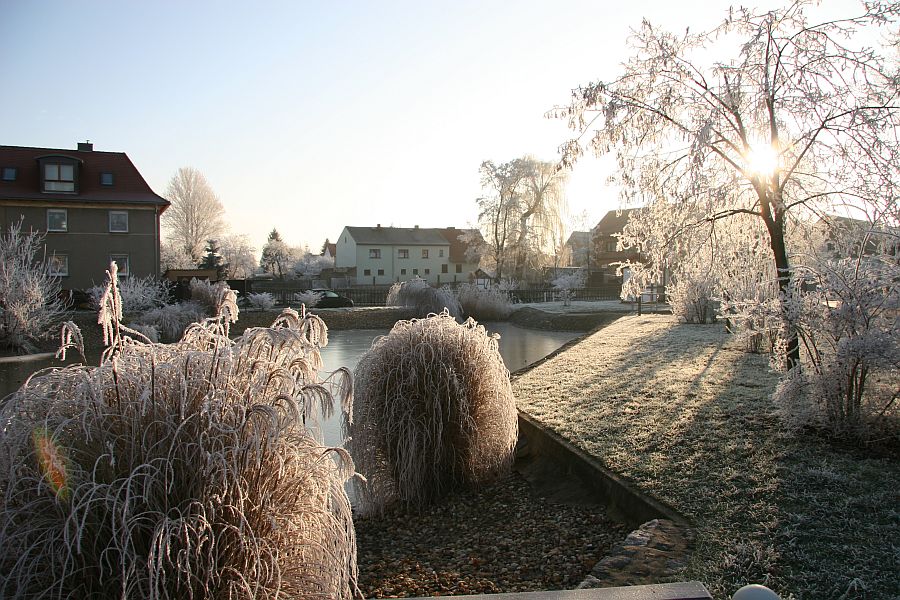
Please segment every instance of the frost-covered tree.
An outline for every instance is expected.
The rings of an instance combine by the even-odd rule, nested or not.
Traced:
[[[260,267],[265,273],[270,273],[276,278],[281,279],[293,273],[292,266],[296,259],[296,251],[284,242],[275,228],[269,234],[267,242],[263,247],[260,262]]]
[[[557,163],[540,161],[530,155],[497,165],[491,161],[484,161],[480,168],[483,189],[489,193],[478,200],[480,224],[487,244],[488,254],[498,280],[506,273],[522,280],[528,270],[538,270],[555,251],[556,241],[563,236],[566,205],[563,191],[567,173],[560,170]]]
[[[299,275],[303,277],[312,278],[319,276],[324,269],[334,268],[334,258],[330,256],[312,254],[307,247],[302,254],[295,262],[293,266],[294,271]]]
[[[224,218],[224,207],[204,176],[200,171],[191,167],[181,167],[169,182],[166,195],[171,204],[162,215],[162,223],[165,228],[168,240],[189,255],[195,265],[201,261],[204,245],[207,240],[220,237],[227,228]]]
[[[614,152],[619,168],[615,176],[625,200],[690,206],[701,223],[747,214],[761,223],[781,294],[788,295],[795,275],[784,236],[791,216],[823,211],[828,206],[851,205],[868,215],[871,222],[898,217],[898,113],[896,64],[887,61],[880,49],[870,46],[882,30],[895,29],[899,5],[870,3],[853,16],[835,16],[817,24],[806,18],[816,4],[811,0],[798,0],[781,9],[760,13],[745,9],[731,10],[720,25],[705,32],[673,34],[644,21],[630,39],[635,52],[617,77],[575,88],[570,105],[552,111],[554,115],[566,119],[579,136],[563,146],[565,164],[572,164],[586,147],[599,154]],[[799,361],[797,331],[785,310],[786,361],[793,367]]]
[[[222,237],[220,253],[227,266],[227,278],[232,279],[246,279],[252,276],[258,264],[255,254],[256,250],[250,242],[248,237],[243,234],[233,234]]]
[[[37,341],[47,337],[62,318],[66,308],[60,297],[60,278],[52,274],[52,256],[44,260],[44,235],[34,231],[25,232],[21,231],[21,221],[10,225],[6,232],[0,233],[0,345],[22,352],[33,352]]]
[[[163,241],[160,245],[160,269],[163,274],[166,270],[173,269],[192,269],[196,267],[196,264],[190,255],[186,253],[180,245],[167,241]]]
[[[198,267],[202,269],[216,269],[216,280],[222,280],[226,279],[228,270],[228,265],[224,260],[221,254],[218,240],[214,239],[208,240],[204,255]]]

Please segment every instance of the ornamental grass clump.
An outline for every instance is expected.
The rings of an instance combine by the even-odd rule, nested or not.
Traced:
[[[503,289],[498,284],[492,284],[487,288],[467,283],[463,283],[457,288],[456,294],[462,310],[466,316],[483,321],[502,321],[507,319],[512,311],[512,305],[508,291]]]
[[[329,407],[336,396],[349,405],[349,374],[341,370],[331,385],[317,379],[321,349],[327,342],[327,330],[320,319],[285,310],[271,328],[252,328],[233,341],[227,337],[227,323],[237,317],[234,293],[227,294],[216,310],[218,316],[191,326],[179,342],[169,345],[142,343],[139,334],[121,325],[114,265],[100,314],[108,347],[98,367],[75,366],[38,373],[0,404],[0,598],[188,598],[353,598],[356,593],[355,540],[350,505],[343,486],[354,469],[345,450],[324,447],[304,424],[321,407]],[[65,341],[79,340],[78,329],[69,323]]]
[[[349,446],[358,470],[367,479],[360,492],[361,510],[380,511],[395,501],[407,509],[419,510],[455,489],[476,486],[492,479],[510,468],[518,435],[517,414],[508,372],[499,353],[497,337],[489,334],[472,319],[460,325],[446,311],[424,319],[398,322],[388,335],[378,338],[359,362],[355,374],[354,415]]]
[[[455,318],[461,319],[462,311],[459,301],[450,289],[446,287],[436,288],[430,286],[427,281],[418,278],[393,284],[387,294],[386,305],[410,308],[417,317],[427,317],[428,315],[440,313],[446,309],[449,314]]]

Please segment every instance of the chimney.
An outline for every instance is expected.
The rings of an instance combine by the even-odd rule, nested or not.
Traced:
[[[419,225],[415,224],[417,225],[414,225],[414,229],[419,229]]]
[[[77,146],[77,150],[80,151],[89,152],[93,151],[93,144],[88,140],[84,142],[78,142]]]

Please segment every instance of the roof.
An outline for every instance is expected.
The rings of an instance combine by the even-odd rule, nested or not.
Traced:
[[[395,246],[432,246],[449,245],[449,261],[459,263],[465,263],[467,244],[459,239],[460,236],[473,230],[452,227],[442,228],[422,228],[380,227],[361,227],[347,226],[346,229],[357,244]]]
[[[640,209],[636,208],[625,209],[610,211],[600,220],[593,230],[595,235],[609,235],[621,233],[631,214]]]
[[[580,246],[588,244],[591,240],[591,232],[585,231],[573,231],[570,235],[566,243],[568,245]]]
[[[154,193],[126,154],[121,152],[110,152],[11,146],[0,146],[0,167],[16,167],[17,175],[14,181],[0,181],[0,200],[39,200],[73,204],[87,202],[168,206],[169,201]],[[37,159],[49,156],[59,156],[74,159],[80,163],[78,194],[41,192],[41,179]],[[112,172],[115,185],[105,187],[99,183],[101,172]]]

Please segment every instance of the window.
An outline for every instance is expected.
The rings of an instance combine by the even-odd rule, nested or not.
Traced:
[[[456,264],[455,267],[455,272],[458,273],[462,273],[462,264]]]
[[[401,275],[406,275],[407,273],[407,269],[401,269]]]
[[[429,250],[427,249],[422,249],[422,258],[425,259],[429,258]]]
[[[439,257],[442,258],[444,257],[444,249],[439,249]]]
[[[15,181],[17,176],[17,167],[2,167],[2,181]]]
[[[371,269],[364,269],[364,276],[370,276],[371,274]]]
[[[418,275],[418,269],[416,268],[412,270],[413,274],[414,275]]]
[[[381,249],[369,249],[369,258],[372,259],[380,259],[381,257]]]
[[[50,256],[49,261],[49,271],[51,275],[63,277],[69,275],[68,264],[68,256],[64,254],[55,254]]]
[[[423,270],[425,275],[429,275],[430,274],[430,270],[431,269],[427,268]]]
[[[122,233],[127,233],[129,229],[128,216],[128,211],[109,211],[109,232]]]
[[[384,269],[378,269],[377,271],[377,275],[380,276],[384,276]]]
[[[398,258],[401,259],[408,259],[409,257],[409,250],[407,249],[398,249]]]
[[[608,241],[606,245],[606,250],[609,252],[615,252],[616,250],[617,242],[615,241]]]
[[[118,275],[121,277],[129,276],[130,274],[129,255],[125,254],[111,254],[109,257],[110,261],[116,262],[118,270]]]
[[[109,172],[100,172],[100,184],[103,186],[114,186],[114,178],[113,173]]]
[[[43,172],[44,176],[44,192],[75,192],[75,166],[70,163],[45,163]]]
[[[47,209],[47,230],[53,232],[67,232],[67,209]]]
[[[448,272],[448,264],[442,264],[441,267],[441,271],[443,274],[447,274]]]

